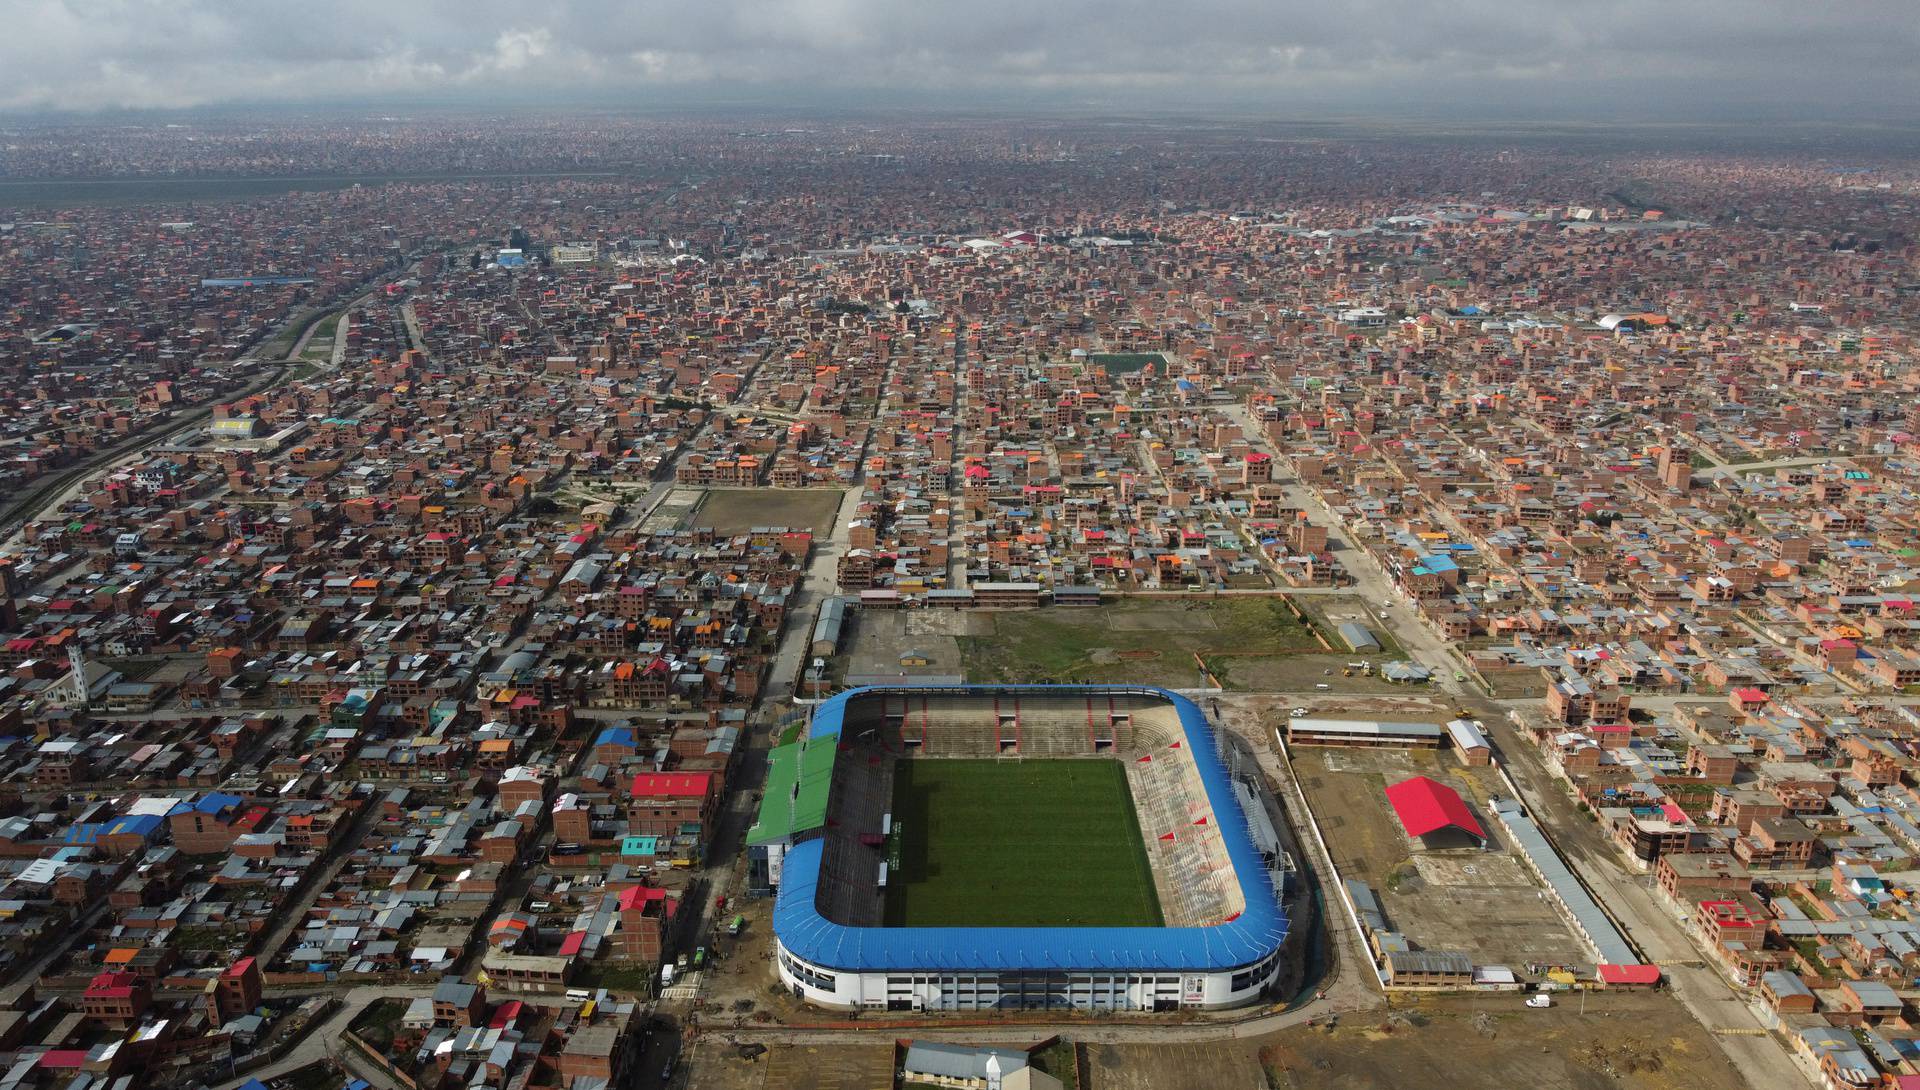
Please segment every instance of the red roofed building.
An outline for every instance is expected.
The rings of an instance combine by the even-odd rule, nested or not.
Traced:
[[[1753,939],[1756,947],[1764,936],[1764,924],[1747,905],[1735,900],[1703,900],[1696,903],[1693,921],[1707,937],[1717,943],[1731,938],[1741,940]]]
[[[1256,485],[1272,481],[1273,468],[1271,456],[1263,452],[1248,453],[1243,468],[1242,483],[1246,485]]]
[[[1644,964],[1624,965],[1603,963],[1597,966],[1597,975],[1601,983],[1608,988],[1651,988],[1661,980],[1661,971],[1657,966]]]
[[[490,1028],[499,1029],[511,1028],[526,1009],[526,1005],[520,1000],[509,1000],[502,1003],[491,1013],[488,1022]]]
[[[620,920],[618,932],[618,956],[627,960],[648,963],[657,962],[661,957],[666,933],[678,907],[678,900],[668,896],[668,891],[656,887],[634,886],[620,892],[618,902]]]
[[[1841,671],[1851,669],[1857,660],[1858,646],[1852,639],[1843,638],[1821,639],[1819,647],[1823,668],[1832,671]]]
[[[635,776],[631,785],[628,821],[630,834],[664,836],[688,835],[702,840],[717,801],[716,780],[710,772],[671,772],[667,773],[642,773]]]
[[[255,958],[245,957],[235,962],[213,981],[209,989],[209,1012],[211,1024],[218,1027],[249,1014],[261,1004],[263,988],[263,976]]]
[[[1414,777],[1386,787],[1385,792],[1388,801],[1409,836],[1424,839],[1451,829],[1471,837],[1477,844],[1484,845],[1487,838],[1485,830],[1456,791],[1428,777]]]
[[[151,1003],[150,983],[131,973],[101,973],[93,978],[83,996],[83,1009],[88,1017],[119,1028],[127,1028],[136,1023]]]

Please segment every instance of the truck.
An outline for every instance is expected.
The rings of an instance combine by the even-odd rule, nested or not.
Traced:
[[[661,968],[660,977],[660,985],[663,990],[671,986],[674,980],[676,969],[674,964],[670,963],[664,963]]]
[[[736,936],[740,935],[745,925],[744,915],[735,915],[729,924],[727,933],[731,936]]]
[[[1530,996],[1525,1001],[1525,1005],[1530,1008],[1542,1009],[1552,1007],[1552,999],[1550,995],[1542,993]]]

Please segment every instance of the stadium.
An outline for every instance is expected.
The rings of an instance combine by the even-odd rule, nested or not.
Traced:
[[[818,706],[802,738],[774,749],[757,821],[748,834],[751,888],[774,894],[773,926],[780,979],[798,999],[840,1009],[949,1010],[1060,1008],[1143,1010],[1232,1007],[1262,999],[1286,968],[1288,920],[1277,893],[1276,869],[1286,857],[1252,780],[1234,780],[1201,709],[1171,691],[1139,687],[1017,686],[926,688],[902,685],[849,690]]]

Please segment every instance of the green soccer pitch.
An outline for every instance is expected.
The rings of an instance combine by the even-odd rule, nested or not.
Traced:
[[[900,761],[895,765],[892,812],[899,829],[899,865],[889,875],[885,906],[886,927],[1163,926],[1163,919],[1123,765],[1112,759],[1011,760],[925,758]]]

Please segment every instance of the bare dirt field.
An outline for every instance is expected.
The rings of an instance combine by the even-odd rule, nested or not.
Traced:
[[[891,1043],[850,1045],[833,1048],[814,1046],[783,1046],[773,1049],[765,1059],[767,1066],[766,1090],[891,1090],[894,1084],[895,1049]]]
[[[1209,658],[1209,664],[1227,688],[1238,691],[1307,693],[1325,691],[1380,695],[1422,690],[1428,686],[1391,683],[1376,674],[1369,676],[1356,669],[1347,677],[1348,663],[1365,660],[1378,667],[1380,660],[1348,653],[1336,654],[1284,655],[1217,655]],[[1317,690],[1319,684],[1329,685],[1331,690]]]
[[[720,534],[742,533],[755,527],[774,526],[807,529],[820,533],[830,529],[844,493],[836,489],[799,489],[743,488],[707,490],[704,501],[684,522],[688,527],[710,527]]]
[[[1396,1000],[1390,1009],[1341,1016],[1331,1024],[1300,1026],[1246,1041],[1085,1044],[1089,1090],[1253,1090],[1336,1087],[1346,1090],[1400,1090],[1442,1082],[1454,1088],[1525,1087],[1529,1090],[1740,1090],[1744,1085],[1713,1038],[1666,993],[1595,993],[1586,1000],[1559,998],[1550,1010],[1527,1009],[1516,994],[1436,995]],[[816,1046],[776,1046],[757,1060],[744,1060],[717,1035],[709,1035],[693,1050],[691,1087],[695,1090],[881,1090],[892,1085],[892,1044],[872,1041]]]
[[[1562,1001],[1546,1011],[1523,1008],[1519,995],[1430,996],[1415,1004],[1395,1003],[1395,1010],[1343,1016],[1334,1028],[1296,1028],[1264,1039],[1258,1054],[1277,1088],[1338,1086],[1345,1090],[1388,1090],[1431,1085],[1437,1077],[1456,1087],[1526,1087],[1530,1090],[1734,1090],[1744,1085],[1712,1038],[1670,997],[1660,993],[1595,993],[1581,1015],[1579,1001]]]
[[[1488,815],[1487,797],[1501,789],[1497,777],[1487,769],[1463,767],[1448,753],[1425,750],[1372,750],[1296,747],[1291,751],[1296,774],[1310,801],[1343,878],[1356,878],[1372,885],[1391,926],[1405,934],[1417,949],[1465,951],[1479,964],[1506,964],[1525,977],[1529,966],[1584,964],[1592,960],[1520,860],[1512,854]],[[1384,796],[1385,785],[1417,775],[1425,775],[1460,791],[1492,839],[1489,851],[1468,847],[1431,847],[1408,838]]]
[[[1545,696],[1546,685],[1538,670],[1501,670],[1485,671],[1482,675],[1491,687],[1491,696],[1495,699],[1537,699]]]
[[[665,531],[683,526],[685,521],[700,504],[704,494],[702,490],[695,488],[674,488],[669,491],[641,524],[640,529],[647,532]]]
[[[1161,1090],[1204,1086],[1212,1090],[1265,1090],[1268,1084],[1254,1048],[1246,1042],[1224,1043],[1159,1043],[1148,1045],[1087,1045],[1090,1090]]]
[[[717,1036],[704,1037],[695,1048],[691,1062],[690,1090],[891,1090],[894,1084],[894,1048],[890,1043],[852,1042],[842,1045],[808,1046],[776,1045],[755,1059],[742,1058],[738,1049]],[[653,1085],[643,1079],[639,1085]]]

